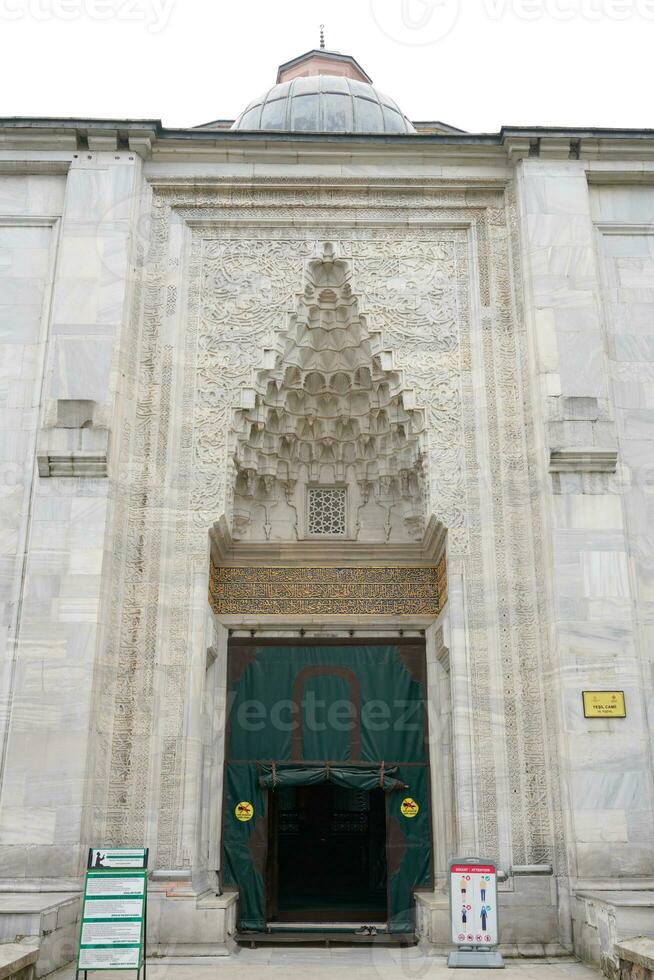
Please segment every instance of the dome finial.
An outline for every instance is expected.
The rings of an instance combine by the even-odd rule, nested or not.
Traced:
[[[325,43],[324,24],[320,24],[320,49],[325,49]]]

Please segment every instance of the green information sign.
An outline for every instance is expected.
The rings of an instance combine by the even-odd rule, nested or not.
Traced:
[[[118,848],[106,852],[112,859],[109,867],[94,865],[86,873],[80,932],[77,974],[91,970],[130,970],[139,972],[142,967],[145,978],[145,938],[147,895],[147,851],[143,852],[140,867],[122,863]]]

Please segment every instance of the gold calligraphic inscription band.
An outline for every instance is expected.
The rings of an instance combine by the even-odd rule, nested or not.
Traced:
[[[253,614],[284,615],[437,615],[448,597],[444,558],[438,566],[422,567],[391,566],[387,567],[260,567],[219,567],[212,563],[210,576],[209,599],[214,612],[224,615]]]

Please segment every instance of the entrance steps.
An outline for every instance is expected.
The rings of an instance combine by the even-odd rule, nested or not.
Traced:
[[[221,896],[209,891],[199,893],[194,890],[189,880],[162,881],[153,876],[148,891],[147,956],[155,962],[163,962],[171,959],[200,957],[203,962],[209,962],[207,958],[228,956],[234,945],[233,938],[236,926],[237,891],[225,891]]]
[[[38,948],[16,943],[0,944],[0,980],[33,980],[35,965],[38,955]]]
[[[29,978],[31,969],[36,979],[45,976],[72,960],[76,953],[80,896],[77,892],[10,892],[0,893],[0,953],[4,952],[7,962],[0,969],[0,977],[22,976],[20,972],[1,972],[10,969],[9,945],[19,953],[21,949],[31,962],[17,969],[24,970],[24,976]]]
[[[354,932],[343,929],[330,929],[317,925],[314,929],[308,928],[298,931],[283,929],[268,932],[238,932],[234,938],[238,944],[252,948],[267,946],[311,945],[316,946],[353,946],[358,945],[373,946],[399,946],[406,947],[416,945],[418,940],[415,934],[389,934],[381,931],[374,935],[358,935]]]
[[[613,980],[620,976],[620,965],[616,945],[623,940],[636,936],[654,939],[654,889],[645,887],[641,889],[628,888],[607,890],[593,889],[580,889],[575,892],[572,907],[574,943],[575,952],[585,961],[598,965],[605,975]]]

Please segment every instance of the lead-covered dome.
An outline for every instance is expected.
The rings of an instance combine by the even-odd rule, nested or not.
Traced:
[[[278,82],[263,95],[251,102],[233,124],[232,129],[262,131],[341,133],[414,134],[415,128],[393,100],[376,89],[354,59],[326,51],[313,51],[281,67]]]

